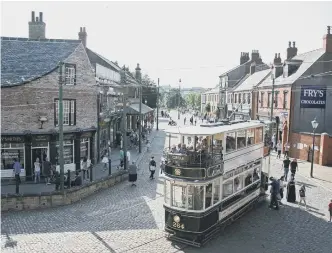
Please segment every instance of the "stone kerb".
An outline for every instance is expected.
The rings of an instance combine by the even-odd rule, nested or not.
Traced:
[[[81,200],[97,192],[111,187],[118,183],[119,183],[128,179],[128,172],[121,171],[115,175],[86,184],[80,187],[75,187],[65,190],[64,194],[59,193],[61,192],[56,191],[48,193],[34,194],[24,194],[20,195],[12,194],[2,194],[1,199],[1,212],[11,211],[28,210],[38,209],[58,206],[71,204]]]

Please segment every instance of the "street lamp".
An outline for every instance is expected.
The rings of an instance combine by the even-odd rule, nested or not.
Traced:
[[[313,178],[313,171],[314,157],[315,145],[314,147],[315,143],[315,131],[317,128],[319,124],[316,120],[316,118],[312,121],[311,122],[313,130],[313,143],[312,147],[313,145],[312,151],[311,164],[310,177]]]

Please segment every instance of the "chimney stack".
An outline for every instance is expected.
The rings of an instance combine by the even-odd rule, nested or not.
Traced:
[[[80,27],[80,32],[78,34],[79,40],[81,40],[84,47],[86,47],[87,43],[87,35],[86,28],[84,27]]]
[[[283,74],[283,68],[282,61],[280,55],[280,53],[276,53],[275,56],[273,63],[273,67],[272,71],[273,73],[275,78],[277,78]]]
[[[139,81],[140,83],[141,81],[141,69],[139,63],[137,63],[137,67],[135,69],[135,79]]]
[[[250,60],[249,55],[249,53],[243,52],[241,52],[240,62],[240,66],[241,65],[245,63]]]
[[[323,38],[323,47],[327,53],[332,53],[332,41],[331,26],[327,26],[327,33]]]
[[[250,68],[250,75],[254,74],[256,69],[256,62],[252,62]]]
[[[29,27],[29,39],[45,39],[45,35],[46,25],[43,21],[43,13],[41,12],[39,12],[39,17],[35,17],[35,13],[33,10],[31,13],[31,21],[28,23]]]
[[[291,41],[289,41],[289,45],[287,49],[287,60],[288,60],[296,56],[297,54],[298,49],[297,48],[295,44],[295,41],[293,41],[293,46],[292,48]]]

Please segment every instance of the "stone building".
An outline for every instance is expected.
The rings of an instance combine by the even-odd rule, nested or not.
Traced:
[[[59,62],[65,62],[63,93],[64,121],[64,150],[65,170],[72,170],[79,169],[83,158],[87,157],[89,161],[95,158],[94,148],[97,117],[97,95],[95,75],[84,47],[80,40],[67,40],[45,39],[45,29],[41,29],[40,25],[45,28],[41,14],[38,20],[29,22],[29,34],[32,38],[19,38],[1,37],[1,178],[12,177],[12,166],[14,158],[18,159],[24,169],[21,174],[32,180],[34,163],[38,157],[41,162],[47,158],[59,168],[58,153],[58,122],[59,80]],[[43,23],[37,25],[38,21]]]
[[[207,111],[206,112],[206,107],[209,103],[210,109],[210,113],[213,114],[217,111],[219,103],[219,96],[220,96],[219,92],[219,88],[216,88],[209,90],[201,94],[201,113],[204,115]]]

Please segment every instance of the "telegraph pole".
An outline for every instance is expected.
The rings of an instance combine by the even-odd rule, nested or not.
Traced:
[[[64,191],[64,168],[63,149],[63,80],[64,82],[63,74],[65,74],[65,65],[62,61],[59,64],[59,109],[58,113],[59,113],[58,117],[59,131],[59,155],[58,160],[60,167],[60,189],[63,193]]]
[[[126,171],[127,167],[127,112],[126,114],[127,108],[127,96],[126,92],[123,92],[123,122],[122,120],[123,126],[123,143],[124,161],[124,168]]]
[[[142,151],[142,120],[143,122],[142,115],[142,84],[141,80],[137,80],[139,81],[140,88],[139,86],[139,153],[143,152]]]
[[[156,129],[158,132],[159,128],[159,118],[158,120],[159,116],[159,79],[158,77],[158,82],[157,97],[157,112],[156,125],[157,123]]]
[[[272,69],[272,85],[271,104],[270,121],[269,131],[270,137],[270,145],[272,142],[272,125],[273,117],[274,101],[274,97],[275,81],[275,77]],[[268,176],[270,176],[271,162],[271,152],[273,148],[273,146],[270,150],[269,155],[269,161]]]
[[[180,89],[181,79],[179,79],[179,90],[178,105],[178,118],[180,121],[180,102],[181,95],[180,91],[181,93]]]

